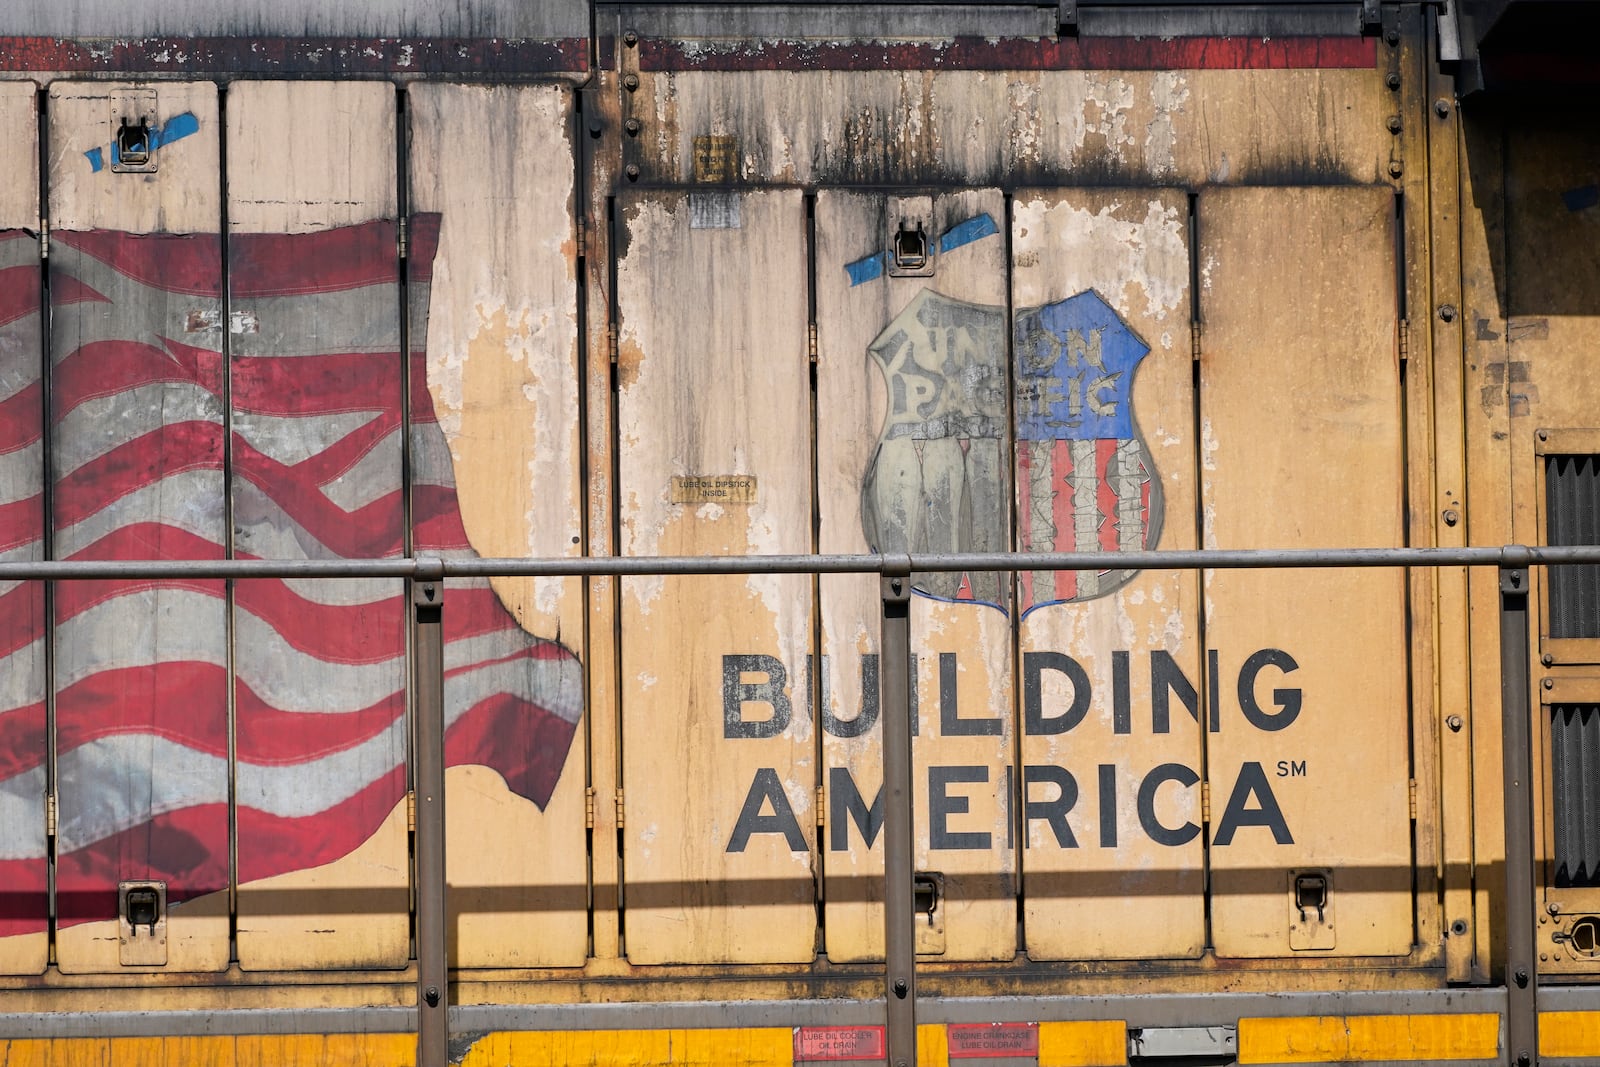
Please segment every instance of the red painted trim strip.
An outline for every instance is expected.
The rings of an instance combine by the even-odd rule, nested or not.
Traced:
[[[489,76],[587,72],[589,46],[586,37],[545,40],[493,38],[461,39],[427,38],[307,38],[240,36],[228,37],[74,38],[0,37],[0,71],[75,72],[164,72],[180,74],[338,74],[457,73]]]
[[[1316,37],[1294,38],[1197,37],[1169,39],[1136,38],[1040,39],[957,38],[938,42],[847,44],[773,41],[720,46],[711,42],[697,42],[692,49],[676,41],[646,40],[639,43],[641,70],[657,71],[815,70],[838,71],[917,70],[1120,70],[1330,68],[1373,69],[1378,61],[1375,37]]]

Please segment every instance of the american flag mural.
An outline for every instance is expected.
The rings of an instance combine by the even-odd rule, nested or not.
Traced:
[[[45,800],[46,727],[45,598],[41,584],[0,582],[0,828],[0,937],[43,931],[46,923]],[[43,558],[43,491],[42,398],[39,307],[40,283],[37,237],[20,231],[0,231],[0,559],[15,562]]]
[[[403,434],[411,434],[410,522],[416,553],[472,555],[457,503],[450,455],[427,390],[426,297],[440,219],[419,215],[411,226],[412,352],[401,354],[395,222],[380,221],[307,235],[230,235],[227,321],[219,237],[53,232],[50,452],[55,556],[82,559],[303,559],[401,556],[407,549]],[[229,693],[236,709],[235,806],[241,883],[331,862],[369,839],[406,791],[407,600],[398,580],[253,580],[236,582],[231,613],[222,581],[58,583],[54,611],[59,923],[115,918],[118,880],[162,879],[173,904],[228,886]],[[582,670],[572,651],[524,632],[485,581],[449,581],[445,610],[446,763],[489,765],[518,793],[543,808],[556,785],[582,709]],[[0,621],[0,817],[10,829],[0,849],[0,936],[43,927],[44,820],[43,595],[37,583],[0,589],[6,609]],[[38,350],[13,339],[38,336],[36,275],[28,304],[9,283],[0,290],[0,402],[8,416],[0,433],[0,549],[9,558],[40,558],[44,525],[40,440]],[[0,234],[0,270],[37,270],[37,243]],[[411,410],[404,411],[404,359],[411,370]],[[231,366],[223,366],[222,331],[231,336]]]

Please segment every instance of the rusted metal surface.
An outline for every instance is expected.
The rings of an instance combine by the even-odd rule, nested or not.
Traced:
[[[184,36],[67,38],[43,36],[0,37],[0,72],[143,73],[191,77],[212,74],[237,74],[271,76],[322,75],[330,76],[464,74],[485,77],[587,72],[590,42],[584,37],[551,38],[332,37],[322,38],[240,35],[189,38]]]
[[[1041,39],[972,37],[940,41],[893,42],[761,41],[728,44],[714,41],[643,40],[639,45],[641,70],[657,71],[822,70],[835,71],[928,70],[1118,70],[1372,68],[1376,55],[1375,39],[1358,37],[1262,38],[1238,37]]]

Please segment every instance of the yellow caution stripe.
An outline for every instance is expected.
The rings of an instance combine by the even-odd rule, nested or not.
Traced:
[[[1238,1023],[1238,1063],[1263,1064],[1437,1059],[1441,1060],[1492,1059],[1498,1057],[1499,1019],[1498,1014],[1449,1014],[1445,1015],[1395,1015],[1244,1018]]]
[[[119,1038],[0,1039],[0,1063],[8,1067],[324,1067],[416,1067],[416,1038],[402,1034]],[[476,1039],[459,1062],[461,1067],[647,1067],[670,1064],[705,1067],[810,1067],[828,1060],[797,1055],[797,1031],[786,1027],[775,1028],[494,1032]],[[1239,1064],[1377,1062],[1400,1060],[1490,1060],[1498,1058],[1499,1017],[1494,1014],[1448,1014],[1241,1018],[1238,1029]],[[1120,1020],[997,1025],[991,1038],[972,1024],[919,1026],[918,1067],[958,1067],[996,1041],[1036,1041],[1038,1067],[1125,1067],[1128,1029]],[[1540,1020],[1540,1056],[1600,1059],[1600,1012],[1542,1012]],[[1031,1048],[1017,1060],[1026,1063],[1035,1056]],[[871,1031],[877,1027],[835,1029]],[[851,1035],[834,1035],[842,1043]]]

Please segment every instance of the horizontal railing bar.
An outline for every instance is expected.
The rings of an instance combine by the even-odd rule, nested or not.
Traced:
[[[859,554],[509,558],[415,558],[324,560],[134,560],[0,561],[0,581],[151,580],[159,579],[378,578],[636,576],[747,574],[903,574],[911,572],[998,571],[1072,571],[1496,566],[1517,567],[1569,564],[1600,564],[1600,546],[1518,546],[1468,548],[1266,549],[1072,553],[999,553]]]

